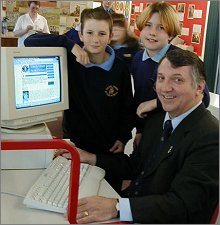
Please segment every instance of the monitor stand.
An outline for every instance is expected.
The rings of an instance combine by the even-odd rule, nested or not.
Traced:
[[[35,169],[46,168],[52,160],[54,151],[52,150],[8,150],[6,151],[2,150],[1,153],[1,169]],[[15,140],[46,139],[52,139],[51,133],[45,123],[38,125],[32,127],[19,129],[9,129],[1,128],[2,133],[1,134],[1,139],[4,140]]]
[[[47,127],[45,123],[41,123],[43,124],[40,124],[28,127],[17,129],[4,128],[4,127],[1,128],[1,132],[7,134],[16,134],[14,135],[19,134],[17,135],[22,134],[32,134],[43,133],[46,129]]]

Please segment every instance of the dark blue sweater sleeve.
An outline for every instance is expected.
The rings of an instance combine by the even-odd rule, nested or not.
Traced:
[[[63,34],[65,35],[70,39],[72,40],[81,47],[83,46],[83,41],[82,43],[79,37],[78,31],[73,28],[71,29],[67,32]]]
[[[24,43],[26,47],[30,47],[34,46],[39,47],[62,47],[66,48],[68,52],[72,52],[71,51],[75,43],[74,41],[70,39],[65,35],[44,34],[43,34],[34,34],[25,39]]]

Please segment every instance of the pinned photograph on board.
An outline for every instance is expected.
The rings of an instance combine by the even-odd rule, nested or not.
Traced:
[[[198,44],[200,43],[200,39],[201,35],[199,32],[196,32],[192,33],[192,41],[190,42]]]
[[[132,5],[131,10],[131,15],[135,14],[135,5]]]
[[[183,13],[185,12],[185,3],[178,3],[178,12]]]
[[[130,31],[133,32],[134,32],[135,26],[135,19],[130,19]]]
[[[195,6],[194,4],[189,4],[188,11],[188,19],[193,19],[194,18],[194,14]]]

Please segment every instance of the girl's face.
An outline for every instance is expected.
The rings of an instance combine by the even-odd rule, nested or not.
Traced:
[[[117,43],[118,44],[123,44],[126,38],[126,28],[118,26],[113,26],[113,28],[112,32],[113,36],[112,36],[111,40]]]
[[[147,51],[150,57],[152,57],[158,53],[164,46],[166,46],[171,38],[166,32],[163,27],[160,21],[160,18],[158,13],[154,13],[148,22],[146,22],[145,26],[142,30],[140,34],[141,40]]]
[[[90,53],[95,54],[104,53],[107,45],[110,43],[110,36],[109,25],[107,21],[101,20],[89,19],[85,21],[84,27],[82,33],[79,33],[80,38],[83,43],[84,41],[84,46],[86,50]]]

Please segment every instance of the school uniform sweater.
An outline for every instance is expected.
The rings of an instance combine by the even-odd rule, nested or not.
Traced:
[[[69,105],[69,109],[64,111],[64,119],[63,124],[66,137],[68,137],[75,143],[77,147],[84,149],[93,153],[103,153],[110,154],[109,149],[112,147],[116,140],[119,140],[125,144],[132,137],[131,132],[133,125],[134,111],[132,91],[130,74],[126,66],[121,60],[116,57],[114,61],[111,69],[107,71],[99,67],[93,66],[87,68],[77,62],[75,57],[71,52],[74,42],[66,37],[65,35],[42,35],[33,35],[25,40],[25,46],[50,46],[67,47],[68,71]]]
[[[134,40],[132,44],[133,45],[128,46],[127,44],[119,45],[115,45],[113,44],[112,46],[115,52],[116,56],[123,60],[125,62],[128,67],[130,72],[131,72],[131,68],[132,60],[134,56],[139,50],[139,45],[138,41]]]

